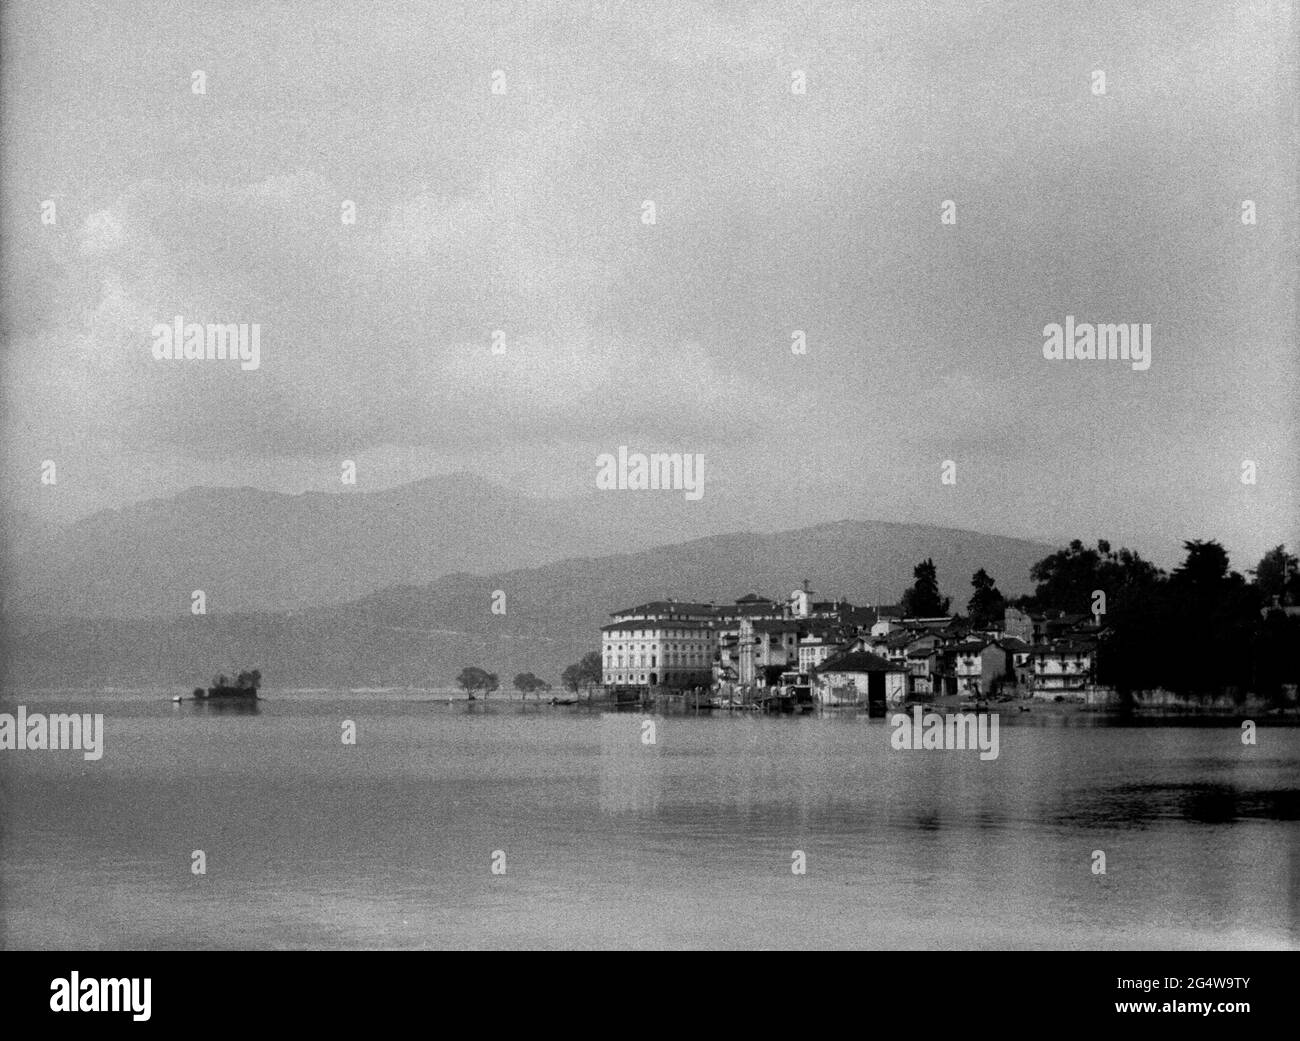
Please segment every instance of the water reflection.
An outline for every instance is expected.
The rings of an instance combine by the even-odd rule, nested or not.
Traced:
[[[670,722],[662,717],[656,718],[640,713],[614,711],[601,714],[597,723],[599,732],[599,763],[600,807],[602,814],[653,813],[658,810],[663,782],[660,766],[660,740],[670,740],[666,730]]]
[[[260,698],[187,698],[173,704],[176,709],[194,711],[215,715],[250,716],[260,715],[262,711]]]
[[[337,946],[862,946],[1231,947],[1300,945],[1300,729],[1274,728],[1259,748],[1243,749],[1234,724],[1213,727],[1058,725],[1044,719],[1004,720],[999,759],[981,762],[977,754],[893,750],[887,722],[854,717],[670,716],[498,704],[387,700],[356,694],[309,700],[278,697],[253,704],[104,700],[106,756],[94,765],[74,756],[19,754],[0,756],[7,832],[0,853],[6,900],[0,943],[10,947]],[[194,886],[185,856],[205,848],[221,884]],[[487,872],[488,856],[505,849],[510,873],[498,879]],[[357,721],[358,744],[340,744],[339,719]],[[807,876],[790,873],[795,850],[807,854]],[[1091,872],[1094,849],[1107,853],[1107,875]],[[52,704],[27,696],[28,709],[52,711]]]

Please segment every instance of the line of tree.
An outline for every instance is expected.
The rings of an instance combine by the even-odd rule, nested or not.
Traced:
[[[603,678],[600,652],[589,652],[578,662],[566,667],[561,678],[562,685],[574,693],[600,684]],[[473,698],[481,693],[485,698],[500,687],[499,678],[496,674],[475,666],[465,666],[456,677],[456,684]],[[531,672],[516,673],[512,682],[513,687],[522,694],[525,700],[530,693],[540,695],[553,689],[551,685]]]
[[[574,693],[599,685],[603,678],[601,657],[599,652],[589,652],[580,661],[565,668],[560,680],[563,686]],[[485,698],[500,687],[498,675],[475,666],[467,666],[462,669],[456,678],[457,685],[469,695],[476,698],[481,692]],[[530,693],[540,695],[553,689],[551,685],[530,671],[516,674],[512,682],[513,687],[522,694],[525,700]]]
[[[482,691],[485,698],[498,689],[500,685],[496,674],[475,666],[467,666],[461,670],[456,679],[457,685],[474,698]],[[530,671],[516,674],[512,682],[514,689],[520,692],[525,700],[530,693],[540,695],[552,689],[550,684]]]
[[[593,651],[588,653],[578,662],[566,667],[561,676],[562,685],[574,693],[599,685],[603,679],[601,654]],[[475,666],[467,666],[461,670],[456,679],[457,685],[467,693],[475,697],[481,692],[485,697],[499,688],[499,681],[497,675]],[[525,700],[530,692],[540,695],[551,690],[551,685],[531,672],[523,672],[515,675],[512,682],[514,689],[521,692]]]

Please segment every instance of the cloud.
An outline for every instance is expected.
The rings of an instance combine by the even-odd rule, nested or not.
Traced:
[[[736,432],[735,417],[776,399],[761,387],[722,369],[701,343],[675,340],[629,342],[594,323],[591,312],[609,285],[611,270],[576,255],[543,227],[515,229],[535,189],[518,177],[510,194],[480,184],[459,195],[419,192],[396,200],[355,227],[341,224],[342,190],[314,174],[305,173],[245,185],[139,182],[110,207],[89,215],[76,237],[40,331],[16,344],[8,363],[14,407],[34,423],[56,421],[64,438],[75,432],[142,450],[160,447],[201,456],[275,456],[327,451],[360,452],[378,445],[486,446],[544,438],[617,436],[628,429],[696,439]],[[152,328],[179,315],[187,322],[259,324],[262,366],[254,372],[222,360],[157,361],[151,356]],[[505,353],[493,352],[493,335],[499,328]]]
[[[88,440],[158,457],[175,472],[239,474],[339,452],[432,460],[509,454],[536,462],[557,445],[657,440],[753,462],[755,498],[788,500],[791,476],[815,467],[823,487],[858,489],[867,463],[901,502],[916,494],[937,452],[984,462],[983,527],[1010,529],[1068,459],[1059,530],[1083,509],[1100,529],[1116,502],[1114,470],[1134,470],[1120,435],[1141,416],[1142,464],[1189,488],[1222,466],[1216,436],[1261,455],[1284,508],[1296,483],[1294,247],[1294,104],[1276,88],[1296,61],[1291,4],[1196,2],[1155,9],[1111,2],[1067,15],[1026,3],[651,5],[373,3],[309,15],[295,5],[174,5],[161,12],[9,12],[11,35],[25,41],[6,64],[5,422],[14,453]],[[1038,329],[1068,313],[1155,323],[1152,371],[1041,366]],[[219,363],[156,364],[148,354],[151,326],[179,314],[192,321],[260,323],[263,363],[255,374]],[[1179,530],[1193,505],[1127,485],[1122,493],[1160,529]],[[1264,530],[1226,498],[1201,500],[1201,514],[1249,533]],[[35,225],[32,199],[59,199],[59,228]],[[207,68],[209,94],[189,93],[189,69]],[[1258,202],[1259,226],[1239,225],[1241,199]],[[939,225],[942,199],[956,199],[960,224]],[[1089,73],[1106,68],[1109,94],[1091,95]],[[808,72],[808,94],[789,93],[792,69]],[[790,355],[793,329],[807,331],[808,355]],[[656,200],[659,223],[640,223],[641,200]],[[508,95],[488,91],[495,68],[507,72]],[[1061,449],[1064,429],[1096,451]],[[343,200],[356,203],[356,225],[340,222]]]

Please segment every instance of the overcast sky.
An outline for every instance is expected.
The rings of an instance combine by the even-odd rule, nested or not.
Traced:
[[[1270,544],[1300,541],[1300,354],[1296,334],[1296,28],[1290,3],[1201,2],[784,4],[474,3],[40,3],[6,4],[3,24],[4,502],[54,520],[204,484],[338,490],[341,459],[356,459],[362,489],[464,468],[535,494],[569,496],[594,489],[596,454],[621,446],[706,454],[706,495],[729,494],[738,527],[856,516],[922,521],[1039,538],[1117,538],[1167,561],[1184,537],[1221,537],[1244,569]],[[150,328],[180,313],[188,320],[260,323],[262,367],[152,359]],[[1152,365],[1043,359],[1043,326],[1070,313],[1080,321],[1152,323]],[[41,460],[58,461],[58,488],[39,485]],[[943,460],[956,462],[956,486],[939,483]],[[41,201],[53,199],[58,224],[41,224]],[[1245,459],[1258,463],[1257,485],[1240,482]],[[790,351],[794,329],[806,331],[807,355]],[[807,94],[790,92],[792,71],[806,72]],[[494,329],[506,331],[506,354],[490,352]],[[343,200],[356,202],[356,225],[341,223]],[[946,199],[956,202],[957,224],[939,221]],[[192,93],[193,71],[206,73],[206,95]],[[507,94],[491,93],[493,70],[504,73]],[[1248,198],[1259,223],[1240,222]]]

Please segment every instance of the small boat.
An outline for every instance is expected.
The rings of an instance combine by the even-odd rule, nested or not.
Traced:
[[[577,697],[569,696],[564,697],[552,697],[549,702],[551,705],[562,706],[575,705],[578,701]]]

